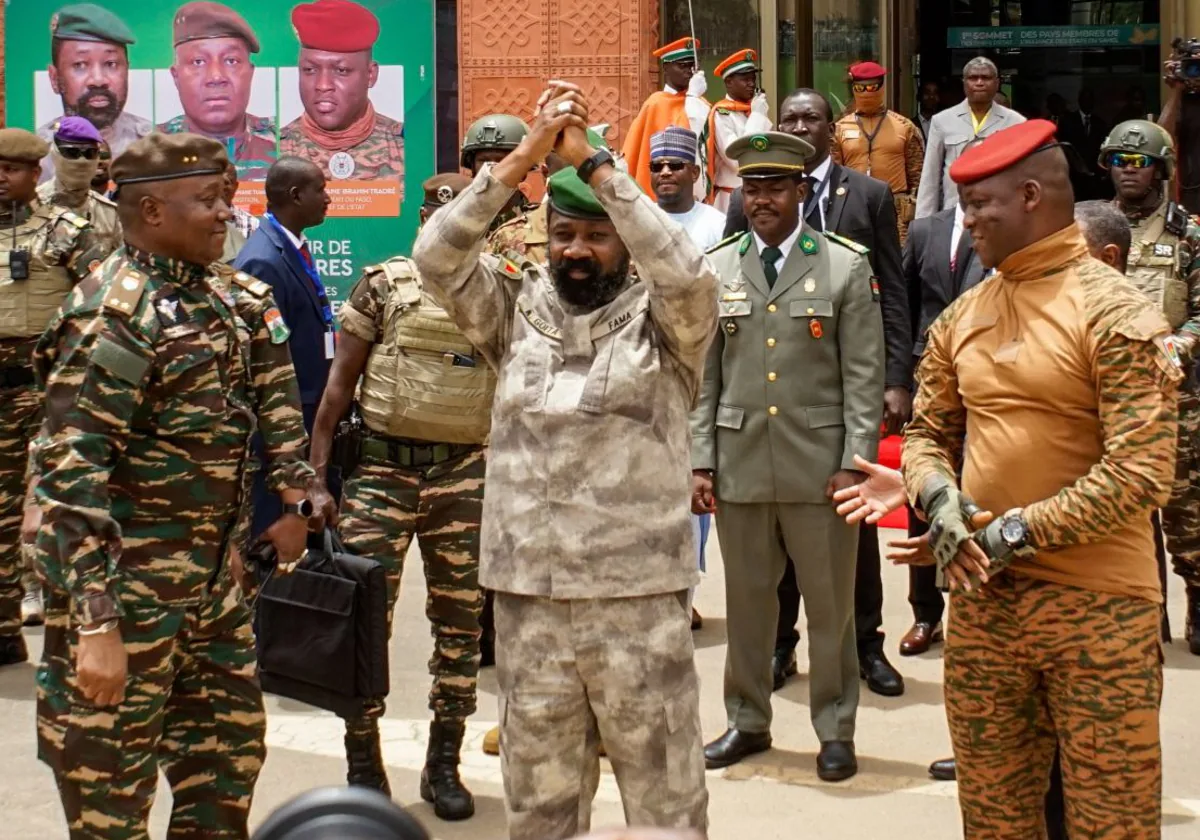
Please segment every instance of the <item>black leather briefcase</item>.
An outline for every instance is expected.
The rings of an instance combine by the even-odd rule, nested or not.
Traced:
[[[383,567],[378,562],[348,553],[334,531],[326,530],[321,549],[311,548],[292,574],[282,575],[275,571],[275,549],[269,545],[251,552],[252,562],[261,576],[267,570],[256,604],[257,644],[260,680],[264,691],[302,701],[349,718],[361,714],[365,699],[387,695],[389,688],[387,585]]]

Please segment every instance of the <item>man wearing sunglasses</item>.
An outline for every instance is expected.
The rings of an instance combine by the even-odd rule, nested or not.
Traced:
[[[885,102],[884,80],[888,70],[875,62],[866,61],[853,64],[849,70],[853,95],[854,109],[837,121],[831,153],[834,161],[887,183],[893,196],[900,245],[906,240],[908,227],[915,214],[916,198],[924,160],[924,141],[920,130],[912,121],[898,113],[887,109]]]
[[[1186,634],[1191,652],[1200,656],[1200,532],[1194,512],[1200,507],[1200,455],[1195,442],[1200,430],[1200,393],[1193,365],[1200,339],[1200,222],[1168,197],[1168,186],[1175,169],[1175,149],[1170,135],[1160,126],[1145,120],[1132,120],[1117,125],[1102,144],[1099,165],[1110,174],[1117,196],[1114,202],[1129,220],[1132,230],[1128,278],[1161,308],[1174,333],[1170,343],[1190,374],[1179,390],[1177,468],[1171,500],[1162,512],[1163,531],[1175,571],[1187,584]]]
[[[41,201],[68,208],[90,221],[95,235],[107,252],[115,251],[122,244],[122,231],[115,203],[91,188],[99,168],[101,148],[103,140],[98,130],[84,117],[72,116],[60,120],[54,134],[49,158],[54,168],[54,177],[38,186],[38,196]]]

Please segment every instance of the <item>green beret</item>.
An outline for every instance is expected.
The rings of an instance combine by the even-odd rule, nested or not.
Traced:
[[[224,174],[229,161],[223,144],[213,139],[190,133],[166,134],[154,132],[134,142],[111,163],[110,176],[117,186],[168,180],[204,175]]]
[[[131,30],[122,20],[110,11],[94,4],[87,3],[65,6],[52,16],[50,26],[53,39],[105,42],[121,45],[135,44],[136,40]]]
[[[0,159],[35,164],[41,161],[49,152],[49,144],[32,132],[17,128],[5,128],[0,130]]]
[[[738,174],[743,178],[775,178],[804,172],[806,162],[815,154],[815,150],[808,142],[783,132],[770,131],[758,134],[743,136],[730,143],[726,151],[726,155],[738,163]]]
[[[179,8],[174,19],[174,35],[173,42],[175,46],[190,41],[229,37],[242,39],[247,45],[250,53],[255,54],[259,52],[260,46],[255,34],[246,20],[237,12],[225,5],[207,0],[196,0]]]
[[[609,218],[606,210],[596,197],[591,187],[580,179],[575,167],[566,167],[550,177],[547,183],[549,200],[551,209],[566,216],[587,220],[605,220]]]
[[[611,148],[602,135],[592,128],[588,128],[586,132],[587,139],[590,145],[596,149],[603,149],[611,151]]]

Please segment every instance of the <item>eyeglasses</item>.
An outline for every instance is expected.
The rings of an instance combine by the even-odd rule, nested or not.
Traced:
[[[858,93],[875,92],[881,89],[884,84],[880,81],[865,81],[861,82],[853,82],[852,89],[854,93]]]
[[[70,160],[77,160],[81,159],[96,160],[99,158],[99,147],[60,146],[58,149],[63,158]]]
[[[1139,169],[1151,167],[1156,163],[1155,159],[1146,154],[1114,152],[1109,155],[1108,162],[1110,167],[1121,168],[1134,168]]]
[[[688,164],[682,161],[668,160],[659,160],[650,162],[650,171],[656,173],[664,171],[668,169],[672,172],[678,173],[682,171]]]

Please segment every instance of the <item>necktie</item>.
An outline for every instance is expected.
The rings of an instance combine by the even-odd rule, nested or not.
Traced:
[[[307,241],[302,242],[299,251],[306,265],[311,269],[315,268],[315,264]]]
[[[814,177],[807,175],[805,179],[808,185],[808,194],[805,201],[803,210],[805,219],[809,225],[818,231],[823,232],[824,228],[819,206],[818,183]]]
[[[763,265],[764,273],[768,282],[769,289],[773,287],[778,278],[778,273],[776,267],[776,263],[782,255],[781,249],[773,246],[768,246],[762,250],[760,255]]]

